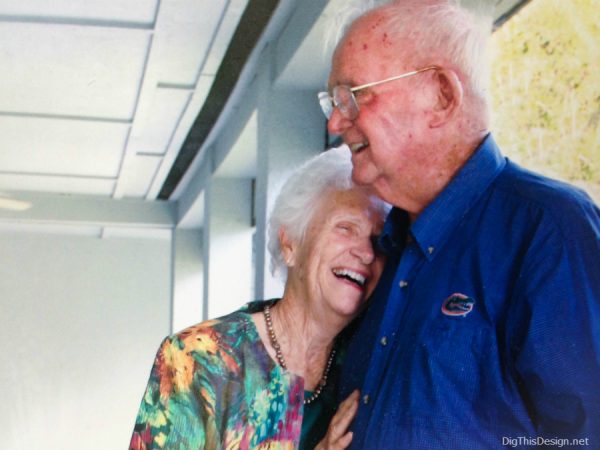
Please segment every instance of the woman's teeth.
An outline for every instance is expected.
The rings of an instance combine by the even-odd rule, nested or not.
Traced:
[[[366,278],[361,274],[351,270],[347,269],[334,269],[333,272],[337,277],[341,278],[345,278],[357,284],[362,287],[366,283]]]

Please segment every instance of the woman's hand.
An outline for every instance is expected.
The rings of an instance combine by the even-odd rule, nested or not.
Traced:
[[[331,421],[326,435],[315,448],[315,450],[341,450],[347,448],[352,441],[353,433],[347,430],[351,422],[355,417],[358,408],[359,394],[359,390],[354,390],[340,405],[336,413]]]

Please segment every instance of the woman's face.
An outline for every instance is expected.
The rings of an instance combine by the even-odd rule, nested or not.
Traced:
[[[306,231],[304,240],[299,243],[292,242],[289,246],[283,245],[285,255],[289,263],[288,282],[292,281],[302,291],[314,313],[326,316],[333,314],[350,320],[359,312],[365,300],[373,290],[381,274],[384,262],[382,255],[375,252],[373,245],[374,239],[380,234],[384,219],[381,206],[373,201],[363,190],[357,188],[347,191],[332,191],[326,194],[315,211]]]

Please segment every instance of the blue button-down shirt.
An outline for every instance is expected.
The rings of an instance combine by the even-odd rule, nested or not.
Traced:
[[[406,212],[394,208],[388,217],[380,242],[390,257],[370,305],[350,345],[341,386],[342,397],[357,388],[361,390],[360,408],[353,424],[353,449],[431,449],[458,450],[540,447],[543,439],[587,439],[588,447],[600,449],[600,212],[586,194],[570,186],[527,171],[503,158],[490,135],[443,191],[411,225]]]

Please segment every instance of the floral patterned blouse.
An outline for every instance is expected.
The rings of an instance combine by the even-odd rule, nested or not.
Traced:
[[[299,448],[303,415],[304,379],[283,369],[271,359],[262,343],[250,314],[263,308],[263,302],[253,302],[240,310],[219,319],[207,321],[193,326],[165,339],[157,353],[146,390],[139,410],[129,450],[253,449],[274,450]],[[329,411],[320,422],[326,426],[333,411]]]

